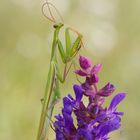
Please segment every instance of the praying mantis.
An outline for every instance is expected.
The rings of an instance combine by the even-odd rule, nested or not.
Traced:
[[[67,75],[71,67],[73,58],[74,58],[83,44],[82,41],[82,35],[72,29],[73,28],[67,27],[65,30],[65,50],[59,38],[59,33],[64,24],[60,23],[53,25],[54,29],[54,33],[52,45],[52,49],[51,54],[50,63],[47,81],[44,98],[43,97],[42,104],[42,110],[40,120],[39,128],[37,138],[37,140],[46,140],[47,131],[49,127],[50,123],[50,121],[53,111],[54,106],[57,102],[60,97],[60,92],[59,85],[60,83],[64,83]],[[57,49],[60,54],[61,59],[64,65],[64,71],[63,76],[61,73],[59,69],[59,65],[57,59]],[[77,36],[73,44],[71,43],[70,36],[70,31],[75,32]],[[71,63],[70,66],[68,68],[68,63]]]

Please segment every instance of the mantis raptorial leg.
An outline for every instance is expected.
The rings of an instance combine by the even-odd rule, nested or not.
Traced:
[[[67,64],[72,61],[72,60],[77,53],[81,47],[82,43],[82,37],[81,35],[76,33],[77,35],[77,37],[75,41],[71,47],[70,35],[69,30],[70,32],[71,28],[66,28],[65,32],[66,48],[67,49],[64,49],[61,42],[59,38],[59,32],[62,26],[64,25],[61,23],[59,24],[55,24],[54,27],[55,28],[53,40],[52,47],[51,57],[50,64],[47,81],[45,93],[44,98],[42,102],[43,105],[41,114],[39,128],[37,138],[37,140],[44,140],[46,139],[46,135],[49,127],[50,121],[46,118],[48,117],[51,119],[52,114],[54,106],[54,105],[56,102],[60,97],[59,83],[61,82],[62,83],[65,81],[66,77],[71,66],[67,69]],[[57,61],[56,54],[56,52],[57,46],[59,51],[63,64],[64,62],[65,67],[63,76],[61,75]]]

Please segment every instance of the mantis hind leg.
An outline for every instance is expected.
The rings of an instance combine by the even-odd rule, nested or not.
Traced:
[[[60,81],[59,83],[58,78],[57,80],[56,78],[54,87],[51,97],[52,101],[51,99],[48,109],[50,110],[54,108],[54,107],[59,101],[61,97],[60,89],[59,85]]]

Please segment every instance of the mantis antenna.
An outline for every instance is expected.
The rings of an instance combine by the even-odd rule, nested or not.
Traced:
[[[59,11],[52,3],[48,2],[48,0],[46,0],[43,4],[41,10],[42,10],[42,14],[49,20],[54,23],[56,23],[56,21],[52,13],[50,6],[52,6],[55,10],[59,16],[61,20],[62,23],[64,23],[64,21]],[[46,14],[44,10],[45,8],[45,6],[47,6],[51,17],[50,17],[47,15]],[[78,35],[80,35],[78,31],[70,27],[69,28],[70,30],[74,32]],[[80,42],[81,47],[85,47],[84,46],[82,38]]]
[[[64,21],[59,11],[52,3],[48,2],[48,0],[45,0],[47,1],[43,4],[41,9],[44,16],[49,20],[54,23],[56,23],[56,21],[52,13],[50,6],[53,7],[59,16],[61,20],[62,24]],[[51,17],[47,16],[44,10],[45,6],[47,6]]]

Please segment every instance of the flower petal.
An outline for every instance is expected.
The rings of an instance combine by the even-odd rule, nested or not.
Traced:
[[[76,98],[76,102],[80,103],[81,100],[83,95],[83,91],[82,87],[78,85],[74,85],[73,87],[75,94]]]
[[[91,67],[91,61],[87,58],[83,56],[80,56],[79,61],[79,63],[82,69],[86,69],[90,67]]]
[[[98,78],[97,74],[93,74],[92,73],[91,78],[92,83],[98,83],[99,81],[99,76]]]
[[[72,112],[72,105],[70,99],[66,97],[64,97],[63,100],[63,104],[64,106],[63,111],[69,114],[73,113]]]
[[[119,103],[125,98],[126,94],[124,93],[120,93],[118,94],[113,98],[109,107],[109,110],[114,110]]]
[[[109,83],[108,83],[101,89],[100,89],[98,93],[100,96],[104,96],[105,97],[110,95],[114,92],[115,88],[113,84]]]
[[[100,136],[101,138],[107,135],[109,134],[107,133],[111,133],[110,132],[120,128],[120,124],[115,124],[111,123],[113,124],[108,124],[103,127],[102,128],[100,132]]]
[[[81,70],[77,70],[74,72],[80,76],[87,76],[87,73]]]
[[[96,74],[101,70],[102,66],[102,64],[98,64],[94,65],[94,66],[91,70],[91,74],[94,74],[92,73]]]
[[[91,132],[90,132],[86,129],[79,129],[78,132],[79,137],[80,135],[79,139],[80,138],[87,140],[93,140],[93,136]]]
[[[96,93],[95,92],[94,90],[87,90],[83,93],[87,96],[93,96],[94,97]]]
[[[64,113],[62,109],[62,111],[64,117],[65,127],[68,131],[73,125],[73,120],[72,116],[65,112]]]

